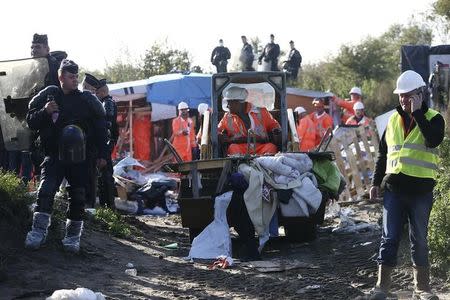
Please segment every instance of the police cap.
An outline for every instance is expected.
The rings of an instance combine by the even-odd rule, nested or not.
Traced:
[[[97,81],[99,82],[98,87],[99,88],[103,87],[107,85],[107,80],[105,79],[101,79]]]
[[[78,72],[78,65],[74,62],[72,60],[64,59],[61,62],[59,69],[62,71],[66,71],[73,74],[77,74]]]
[[[100,84],[100,81],[94,76],[88,73],[85,73],[85,76],[84,81],[88,84],[95,88],[99,88]]]
[[[42,35],[35,33],[33,36],[32,44],[33,43],[39,43],[41,44],[48,45],[48,38],[46,34],[42,34]]]

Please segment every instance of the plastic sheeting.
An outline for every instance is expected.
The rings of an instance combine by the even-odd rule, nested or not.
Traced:
[[[64,289],[55,291],[51,296],[46,298],[46,300],[105,300],[105,296],[102,293],[98,292],[94,293],[92,290],[85,288],[78,288],[74,290],[72,290]]]
[[[191,249],[188,258],[215,259],[220,256],[231,257],[231,239],[229,231],[229,226],[227,222],[226,211],[232,197],[232,191],[223,194],[215,198],[214,215],[214,221],[211,223],[193,240]]]
[[[133,120],[133,151],[134,151],[133,155],[136,159],[143,160],[150,160],[151,155],[150,151],[151,147],[150,143],[151,137],[151,123],[149,114],[144,116],[136,116]]]

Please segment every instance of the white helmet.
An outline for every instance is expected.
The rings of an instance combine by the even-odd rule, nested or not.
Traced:
[[[202,115],[207,111],[209,107],[208,108],[208,104],[205,103],[201,103],[198,105],[198,109],[197,109],[200,115]]]
[[[224,92],[224,96],[223,100],[227,101],[230,100],[235,100],[243,102],[247,99],[248,93],[248,91],[244,88],[243,88],[235,86],[229,88]]]
[[[411,70],[407,70],[400,75],[397,80],[397,84],[396,88],[393,93],[396,94],[401,94],[410,92],[421,87],[427,86],[421,76],[416,72]]]
[[[355,86],[356,87],[352,87],[349,93],[350,94],[357,94],[361,96],[362,96],[362,93],[360,88]]]
[[[178,110],[187,109],[189,108],[187,103],[185,102],[180,102],[178,105]]]
[[[296,113],[300,114],[304,112],[306,112],[306,110],[301,106],[297,107],[296,107],[294,111],[294,112],[298,112]]]
[[[364,104],[360,101],[356,102],[353,106],[353,110],[359,110],[364,109]]]

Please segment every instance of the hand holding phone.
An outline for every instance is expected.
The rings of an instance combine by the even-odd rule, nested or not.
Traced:
[[[417,94],[413,95],[410,97],[411,113],[417,110],[421,109],[422,105],[422,93]]]

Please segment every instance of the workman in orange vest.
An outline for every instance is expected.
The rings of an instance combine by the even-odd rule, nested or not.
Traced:
[[[351,116],[355,115],[355,113],[353,107],[357,102],[361,102],[362,100],[362,92],[360,88],[358,87],[354,87],[350,90],[349,95],[350,93],[350,99],[341,99],[335,96],[334,96],[330,99],[337,105],[343,108],[343,112],[342,117],[341,119],[343,124],[346,124],[346,122]]]
[[[219,139],[220,144],[224,143],[229,144],[227,151],[227,155],[237,155],[254,154],[261,155],[268,154],[272,155],[278,152],[276,144],[281,144],[281,131],[279,123],[273,117],[266,108],[255,107],[246,101],[249,92],[244,88],[234,86],[225,91],[223,100],[227,102],[227,107],[229,111],[225,113],[218,125]]]
[[[314,149],[316,145],[316,127],[314,123],[311,118],[303,107],[299,106],[294,110],[298,115],[298,124],[296,129],[299,139],[299,147],[300,151],[304,152],[308,152]]]
[[[365,117],[364,110],[364,104],[361,102],[356,102],[353,107],[355,114],[348,119],[345,124],[348,125],[356,125],[369,126],[372,120],[366,116]]]
[[[316,146],[320,144],[322,138],[325,134],[328,128],[333,128],[333,120],[331,116],[327,113],[326,114],[325,109],[324,100],[321,98],[315,98],[312,103],[316,111],[310,114],[311,119],[315,125],[316,133]]]
[[[172,144],[180,156],[183,161],[192,161],[192,148],[196,148],[195,132],[193,119],[189,118],[189,108],[186,102],[180,102],[178,105],[179,115],[177,118],[173,119],[172,124],[173,140]]]

